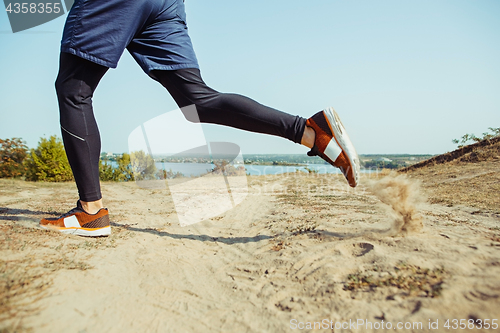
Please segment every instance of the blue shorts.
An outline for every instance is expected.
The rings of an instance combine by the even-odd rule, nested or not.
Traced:
[[[107,67],[116,68],[120,57],[126,48],[146,73],[155,70],[173,70],[185,68],[199,68],[195,53],[188,33],[185,10],[183,0],[76,0],[68,15],[64,29],[60,52],[66,52]]]

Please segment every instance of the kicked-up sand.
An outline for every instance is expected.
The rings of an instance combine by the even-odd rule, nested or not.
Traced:
[[[0,330],[44,332],[282,332],[309,331],[344,332],[500,332],[500,211],[459,204],[430,203],[424,198],[437,195],[411,178],[391,175],[385,178],[363,178],[361,186],[353,191],[339,175],[297,174],[248,177],[249,191],[247,197],[236,207],[214,218],[185,227],[179,225],[172,198],[167,189],[143,189],[132,183],[103,183],[103,193],[112,221],[112,235],[106,238],[84,238],[38,229],[40,217],[59,215],[75,206],[76,190],[73,184],[32,183],[14,180],[0,180],[1,280]]]

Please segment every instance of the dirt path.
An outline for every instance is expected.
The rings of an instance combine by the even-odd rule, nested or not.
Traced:
[[[2,258],[13,261],[32,257],[31,265],[38,264],[52,281],[29,313],[2,322],[11,327],[21,326],[43,332],[287,332],[300,323],[331,321],[339,323],[360,320],[395,325],[399,322],[422,323],[422,328],[402,329],[334,329],[335,332],[427,332],[429,320],[439,320],[440,328],[449,319],[500,319],[500,216],[468,207],[424,204],[420,209],[425,226],[421,232],[404,236],[387,237],[383,234],[392,224],[383,205],[363,187],[353,192],[335,177],[285,177],[250,178],[250,193],[243,203],[222,216],[181,229],[176,220],[172,202],[165,192],[140,189],[133,184],[111,183],[103,186],[114,224],[113,235],[107,238],[89,239],[34,230],[40,216],[49,211],[59,213],[74,205],[74,188],[68,184],[37,184],[1,181],[0,224],[9,235],[2,250]],[[58,205],[53,204],[55,194],[58,198]]]

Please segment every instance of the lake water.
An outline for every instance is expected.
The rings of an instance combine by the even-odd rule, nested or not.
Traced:
[[[193,163],[155,163],[158,169],[171,170],[174,172],[180,172],[187,176],[196,176],[213,169],[213,165],[209,164]],[[245,165],[246,173],[252,175],[272,175],[299,171],[308,172],[305,168],[305,166],[287,166],[265,165]],[[340,173],[340,171],[332,166],[324,164],[308,164],[306,167],[312,170],[315,170],[322,174],[331,173]]]
[[[327,164],[309,164],[306,166],[285,166],[263,165],[245,165],[248,174],[253,175],[270,175],[286,173],[292,172],[296,172],[297,170],[302,171],[307,173],[306,167],[311,170],[318,171],[316,172],[320,174],[335,173],[340,173],[339,169]]]
[[[246,173],[252,175],[273,175],[285,173],[295,172],[298,170],[307,173],[306,167],[311,170],[315,170],[320,174],[339,174],[340,170],[330,165],[324,164],[308,164],[304,166],[254,165],[245,165]],[[186,176],[197,176],[205,173],[213,169],[214,165],[206,163],[169,163],[155,162],[156,166],[159,170],[162,169],[167,171],[172,170],[174,173],[179,172]],[[361,173],[372,173],[378,170],[362,169]],[[116,162],[111,162],[112,166],[116,166]]]

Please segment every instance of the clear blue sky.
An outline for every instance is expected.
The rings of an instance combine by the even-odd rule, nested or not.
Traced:
[[[479,135],[490,127],[500,127],[500,0],[403,1],[265,0],[242,1],[226,0],[185,0],[189,29],[205,81],[219,91],[240,93],[277,109],[307,117],[327,106],[333,106],[340,114],[359,153],[392,153],[437,154],[455,149],[450,140],[467,133]],[[60,135],[57,104],[53,84],[57,74],[59,46],[65,16],[38,27],[16,34],[11,32],[6,13],[2,11],[0,18],[0,138],[22,137],[33,148],[41,136]],[[126,51],[116,70],[110,70],[103,79],[94,97],[95,111],[102,135],[102,150],[109,152],[127,152],[128,136],[132,130],[149,119],[177,108],[172,99],[160,85],[147,77]],[[209,141],[232,141],[240,145],[243,153],[305,153],[307,149],[283,139],[224,128],[207,125]]]

